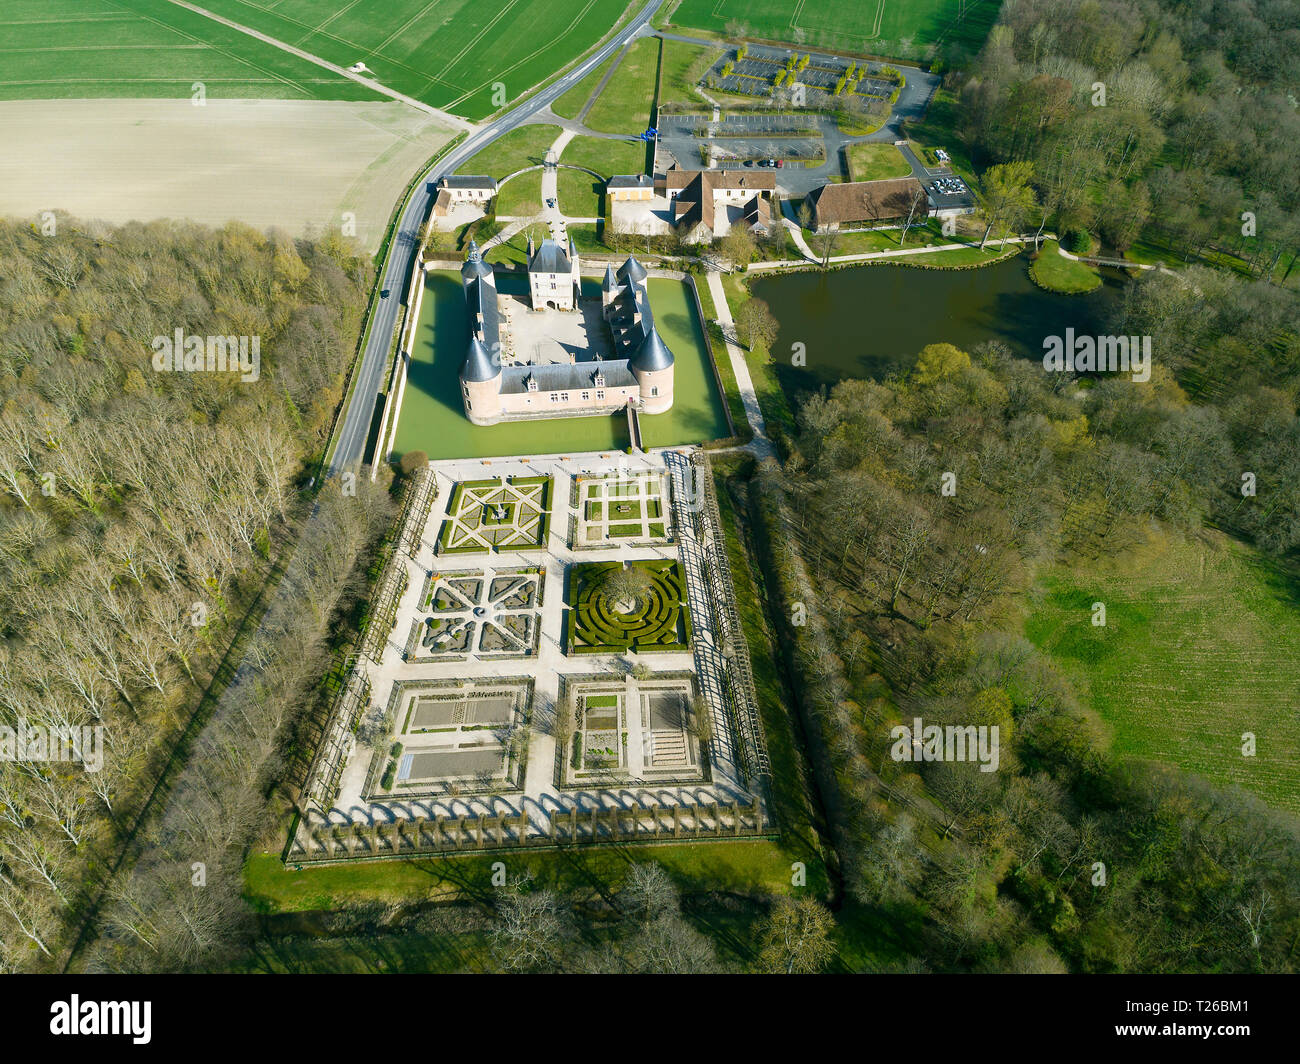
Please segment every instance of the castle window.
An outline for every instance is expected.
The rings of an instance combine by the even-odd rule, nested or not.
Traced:
[[[548,395],[549,400],[556,403],[559,399],[558,393],[552,392]]]
[[[581,397],[583,401],[588,401],[590,398],[590,392],[585,391],[581,393]]]
[[[530,392],[534,392],[538,390],[538,386],[535,378],[530,375],[527,379],[526,384],[527,390]]]
[[[650,394],[653,397],[658,395],[658,386],[652,386]]]
[[[568,402],[569,400],[569,393],[563,391],[560,395],[561,401]]]
[[[596,397],[599,401],[599,399],[604,399],[605,395],[604,390],[598,390],[596,393]]]
[[[596,373],[593,381],[595,388],[603,388],[606,382],[603,373]]]

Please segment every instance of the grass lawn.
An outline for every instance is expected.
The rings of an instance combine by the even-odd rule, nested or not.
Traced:
[[[339,908],[356,903],[373,900],[399,902],[491,900],[492,862],[502,859],[499,854],[463,854],[421,859],[346,863],[293,870],[285,868],[278,853],[254,852],[244,866],[244,896],[257,912],[298,912]],[[621,883],[629,864],[654,860],[660,862],[684,890],[703,892],[715,890],[754,894],[784,893],[790,890],[790,860],[778,843],[764,839],[744,839],[733,842],[702,842],[632,847],[599,845],[558,851],[511,854],[509,861],[516,874],[531,870],[538,883],[586,897],[613,890]],[[823,867],[808,862],[809,888],[820,896],[827,890]]]
[[[566,230],[580,255],[598,254],[609,255],[609,250],[600,240],[597,234],[599,226],[593,223],[587,223],[566,226]]]
[[[901,228],[838,233],[832,251],[832,256],[870,253],[900,249]],[[951,243],[954,239],[945,237],[925,226],[914,226],[909,232],[905,247],[920,247],[938,243]],[[815,233],[804,231],[804,239],[816,254],[820,254],[821,238]]]
[[[585,171],[561,167],[557,171],[557,191],[559,208],[568,217],[600,218],[604,190],[604,181],[593,177]]]
[[[1171,536],[1127,553],[1116,564],[1089,563],[1090,578],[1082,578],[1077,566],[1055,568],[1044,574],[1031,598],[1025,634],[1063,667],[1113,733],[1114,749],[1125,755],[1178,765],[1222,785],[1238,785],[1280,808],[1300,813],[1300,715],[1300,576],[1280,569],[1252,550],[1216,533],[1192,540]],[[1242,757],[1242,734],[1256,735],[1257,757]],[[1091,624],[1094,601],[1106,604],[1106,626]]]
[[[649,122],[659,58],[659,40],[655,38],[640,38],[628,49],[613,76],[587,114],[586,126],[600,132],[631,134],[639,134],[647,128]]]
[[[495,245],[485,253],[485,260],[493,264],[526,266],[527,256],[527,243],[529,235],[538,243],[549,236],[549,227],[544,223],[534,223],[524,227],[507,240]]]
[[[664,40],[663,72],[660,104],[670,101],[677,102],[691,102],[697,100],[692,91],[720,51],[718,49],[679,41]]]
[[[580,135],[574,137],[564,149],[560,161],[593,170],[607,177],[619,174],[638,174],[647,172],[647,144],[638,140],[632,141],[612,140]]]
[[[741,345],[751,376],[762,414],[770,432],[774,429],[789,435],[794,431],[795,421],[789,402],[777,379],[774,366],[770,361],[768,351],[760,345],[749,351]],[[741,308],[751,297],[750,291],[738,274],[733,273],[723,277],[723,285],[733,322],[737,317]]]
[[[1102,283],[1100,274],[1096,267],[1060,255],[1058,243],[1052,239],[1044,242],[1040,252],[1029,267],[1030,277],[1040,286],[1051,291],[1067,294],[1085,293],[1093,290]]]
[[[1013,245],[1004,249],[1000,246],[987,248],[982,251],[977,247],[969,247],[952,250],[929,252],[907,257],[904,261],[909,265],[921,267],[986,265],[1002,259],[1014,257],[1021,253],[1019,245]]]
[[[541,209],[541,170],[534,170],[518,175],[499,187],[495,212],[500,217],[519,217],[536,215]]]
[[[856,182],[905,177],[911,173],[911,168],[898,149],[891,144],[861,143],[848,145],[845,149],[850,180]]]
[[[589,98],[604,75],[618,58],[621,53],[616,51],[609,58],[556,100],[551,106],[551,110],[559,116],[570,119],[576,119]]]
[[[560,132],[559,127],[552,125],[525,125],[512,130],[485,147],[458,168],[457,173],[467,175],[490,175],[498,180],[525,167],[543,164],[547,151]]]

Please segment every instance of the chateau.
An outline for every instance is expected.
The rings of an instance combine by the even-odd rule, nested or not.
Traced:
[[[460,375],[465,414],[478,426],[533,418],[608,415],[630,406],[641,414],[666,412],[673,404],[674,358],[655,327],[643,266],[631,255],[617,270],[607,266],[599,301],[582,299],[576,249],[548,239],[535,248],[530,238],[528,260],[528,298],[499,294],[492,266],[484,262],[476,243],[472,242],[461,274],[469,321],[468,349]]]

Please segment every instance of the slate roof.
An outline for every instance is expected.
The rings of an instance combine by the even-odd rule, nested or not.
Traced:
[[[496,180],[486,175],[451,175],[441,178],[440,186],[450,189],[477,189],[481,188],[496,191],[498,186]]]
[[[638,174],[636,175],[615,175],[610,177],[607,182],[607,189],[611,190],[624,189],[629,189],[653,187],[653,180],[649,175]]]
[[[555,240],[547,238],[537,248],[528,265],[528,272],[533,273],[568,273],[572,271],[572,262],[565,248]]]
[[[461,377],[465,382],[482,382],[492,380],[502,372],[501,366],[496,363],[485,344],[476,338],[471,338],[465,363],[462,368]]]
[[[604,388],[633,387],[637,382],[626,360],[599,360],[579,362],[505,367],[502,372],[501,393],[506,394],[523,394],[528,391],[527,381],[530,376],[537,382],[538,391],[581,391],[595,388],[593,378],[598,372],[605,376]]]
[[[629,256],[617,271],[617,277],[624,281],[630,279],[636,282],[644,281],[647,276],[647,272],[643,265],[633,256]]]
[[[470,341],[465,364],[462,369],[462,377],[467,381],[482,381],[491,379],[499,373],[500,367],[495,365],[490,355],[477,353],[476,345],[487,352],[500,350],[500,315],[492,267],[483,261],[476,242],[471,241],[467,260],[461,270],[470,334]]]
[[[630,367],[645,372],[670,368],[674,363],[674,356],[663,342],[652,323],[648,334],[629,363]]]

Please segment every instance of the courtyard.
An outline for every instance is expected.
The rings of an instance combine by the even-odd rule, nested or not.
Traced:
[[[575,310],[533,309],[525,296],[511,295],[501,301],[504,320],[503,337],[503,361],[508,363],[539,365],[592,361],[598,358],[608,358],[614,355],[612,336],[602,314],[602,305],[599,298],[581,298]]]

